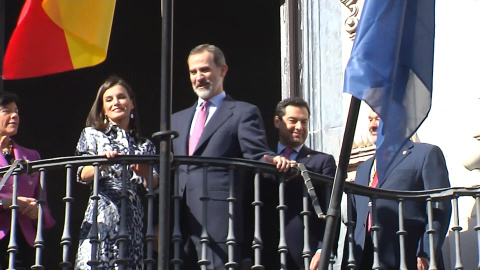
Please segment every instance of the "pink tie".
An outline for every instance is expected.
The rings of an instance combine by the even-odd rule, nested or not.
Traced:
[[[192,134],[190,135],[189,142],[189,152],[188,150],[190,157],[194,152],[198,143],[204,128],[208,113],[208,107],[210,103],[209,101],[204,101],[201,106],[200,110],[197,115],[196,121]]]
[[[283,155],[286,159],[290,159],[291,154],[294,152],[294,149],[289,147],[286,147],[283,151]]]

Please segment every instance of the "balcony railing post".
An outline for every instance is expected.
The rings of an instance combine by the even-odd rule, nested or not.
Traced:
[[[476,220],[477,224],[474,229],[477,234],[477,268],[480,269],[480,194],[477,194],[473,196],[475,199],[475,206]]]
[[[263,248],[263,243],[261,233],[261,207],[263,206],[263,202],[261,200],[261,187],[260,183],[261,179],[260,175],[260,171],[256,170],[255,172],[254,185],[254,201],[251,203],[254,207],[254,239],[252,244],[252,248],[254,251],[254,264],[252,269],[264,269],[261,260],[261,251]]]
[[[207,256],[207,251],[209,242],[208,229],[207,222],[208,224],[208,203],[210,199],[208,191],[208,164],[203,164],[203,177],[202,196],[200,199],[202,202],[202,229],[200,239],[201,246],[202,250],[201,255],[201,259],[198,263],[201,270],[207,270],[207,266],[211,263]]]
[[[349,192],[347,192],[345,197],[347,201],[346,205],[347,207],[347,220],[346,224],[347,228],[347,232],[346,236],[347,238],[348,252],[348,256],[347,265],[348,269],[355,269],[356,265],[356,263],[354,255],[354,250],[355,246],[354,241],[354,231],[355,223],[353,220],[353,215],[352,211],[353,211],[351,202],[352,194]],[[343,258],[339,258],[340,261]]]
[[[476,225],[474,228],[475,232],[476,230],[477,238],[477,268],[480,269],[480,194],[478,194],[474,196],[475,200],[476,221]]]
[[[12,203],[10,207],[11,211],[11,219],[10,238],[7,252],[9,256],[9,269],[15,269],[15,256],[18,251],[17,236],[18,235],[17,228],[19,228],[18,223],[18,212],[19,207],[17,198],[18,194],[18,172],[14,171],[12,175],[14,180],[13,186],[12,199]]]
[[[452,229],[454,233],[455,245],[455,269],[463,269],[463,266],[461,258],[460,239],[460,232],[462,228],[459,224],[458,202],[458,197],[454,197],[452,200],[453,206],[453,213],[452,213],[454,225],[450,228]]]
[[[153,257],[153,245],[157,244],[155,242],[154,219],[154,205],[155,195],[153,185],[153,164],[151,161],[149,164],[148,185],[148,189],[146,197],[147,197],[147,225],[145,238],[146,244],[146,257],[144,260],[147,270],[153,270],[155,261]]]
[[[374,195],[371,199],[371,207],[372,225],[371,229],[372,233],[373,255],[373,262],[372,269],[376,269],[374,270],[380,269],[379,256],[379,247],[378,232],[380,229],[378,225],[377,224],[377,213],[376,200],[378,199]]]
[[[405,230],[403,210],[404,203],[403,199],[399,199],[398,206],[398,211],[399,215],[398,217],[399,229],[397,233],[398,234],[400,249],[400,269],[403,270],[407,270],[406,257],[406,252],[405,247],[406,249],[405,240],[405,235],[406,237],[407,233]]]
[[[91,266],[93,270],[97,270],[100,263],[99,259],[97,255],[98,250],[99,246],[98,229],[98,223],[97,219],[98,213],[98,202],[100,198],[98,193],[99,187],[98,189],[100,178],[100,174],[99,163],[93,163],[94,169],[94,173],[93,188],[91,198],[92,202],[92,226],[87,239],[90,239],[91,249],[91,260],[86,263]]]
[[[182,196],[180,196],[179,185],[179,166],[177,163],[175,166],[175,173],[173,193],[172,200],[173,198],[173,207],[174,223],[172,239],[173,245],[173,256],[172,263],[174,266],[174,270],[179,270],[180,266],[183,262],[180,257],[180,252],[182,240],[182,236],[180,226],[180,211]]]
[[[434,220],[433,213],[434,215],[433,207],[433,203],[432,198],[428,198],[427,201],[428,226],[428,228],[427,232],[429,244],[430,260],[430,266],[429,270],[438,270],[437,266],[435,248],[434,237],[435,239],[435,234],[438,233],[434,228]]]
[[[118,254],[118,258],[115,260],[119,270],[124,270],[127,263],[126,256],[126,249],[130,237],[127,232],[127,205],[128,201],[127,186],[127,182],[129,178],[127,169],[128,163],[124,162],[123,161],[122,166],[121,176],[122,186],[120,200],[120,227],[118,233],[118,239],[117,239],[119,251]]]
[[[66,190],[65,197],[62,199],[65,203],[65,212],[63,233],[61,239],[61,245],[63,248],[63,259],[60,265],[63,270],[71,269],[72,264],[70,262],[68,257],[71,244],[72,246],[71,228],[70,230],[72,208],[74,200],[72,193],[72,177],[74,173],[73,170],[73,166],[70,164],[66,164]]]
[[[35,261],[35,265],[31,269],[44,269],[41,263],[42,253],[44,248],[43,229],[44,214],[44,210],[46,203],[45,193],[46,181],[46,170],[47,169],[43,168],[39,170],[40,176],[40,191],[39,198],[37,201],[38,206],[37,227],[36,237],[34,243],[34,247],[36,250]]]
[[[285,203],[285,179],[284,175],[279,175],[279,190],[278,194],[279,198],[279,204],[277,208],[279,212],[279,217],[280,237],[278,247],[278,252],[280,256],[280,270],[287,270],[287,257],[288,249],[285,236],[285,231],[286,213],[287,207]]]
[[[313,213],[310,213],[309,209],[309,205],[308,192],[306,187],[304,184],[302,191],[303,210],[301,214],[303,218],[304,230],[304,238],[303,240],[304,244],[303,249],[302,256],[304,259],[304,265],[305,269],[309,269],[310,267],[310,263],[312,256],[312,251],[310,248],[310,230],[309,221],[310,217],[309,216]]]
[[[229,198],[227,199],[228,203],[229,218],[228,221],[228,231],[227,242],[226,242],[228,250],[228,261],[226,265],[227,269],[232,270],[237,269],[238,264],[235,260],[235,250],[237,243],[234,231],[235,218],[234,214],[235,204],[237,202],[237,198],[235,196],[235,190],[234,180],[235,166],[231,165],[233,166],[229,166]]]

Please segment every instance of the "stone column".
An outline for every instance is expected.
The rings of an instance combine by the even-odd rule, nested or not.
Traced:
[[[295,0],[287,0],[281,8],[282,32],[282,98],[293,96],[294,94],[303,97],[309,104],[311,109],[310,132],[306,144],[313,149],[331,154],[338,158],[344,129],[342,94],[343,77],[342,58],[342,48],[341,31],[342,27],[341,2],[337,1],[317,1],[297,0],[296,10],[292,10],[292,5],[288,3]],[[297,80],[290,73],[291,55],[290,48],[298,48],[295,55],[300,59],[299,70],[299,89],[298,93],[291,91],[291,80]],[[298,15],[297,33],[296,41],[292,39],[288,32],[293,30],[291,24],[289,26],[289,17],[293,15]]]

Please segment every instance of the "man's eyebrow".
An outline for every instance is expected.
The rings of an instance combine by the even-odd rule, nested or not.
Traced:
[[[289,120],[297,120],[301,121],[308,120],[308,118],[299,118],[291,116],[286,118]]]

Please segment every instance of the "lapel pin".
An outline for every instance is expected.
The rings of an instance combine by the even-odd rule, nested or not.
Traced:
[[[407,151],[405,149],[403,152],[403,155],[406,155],[407,153]]]

